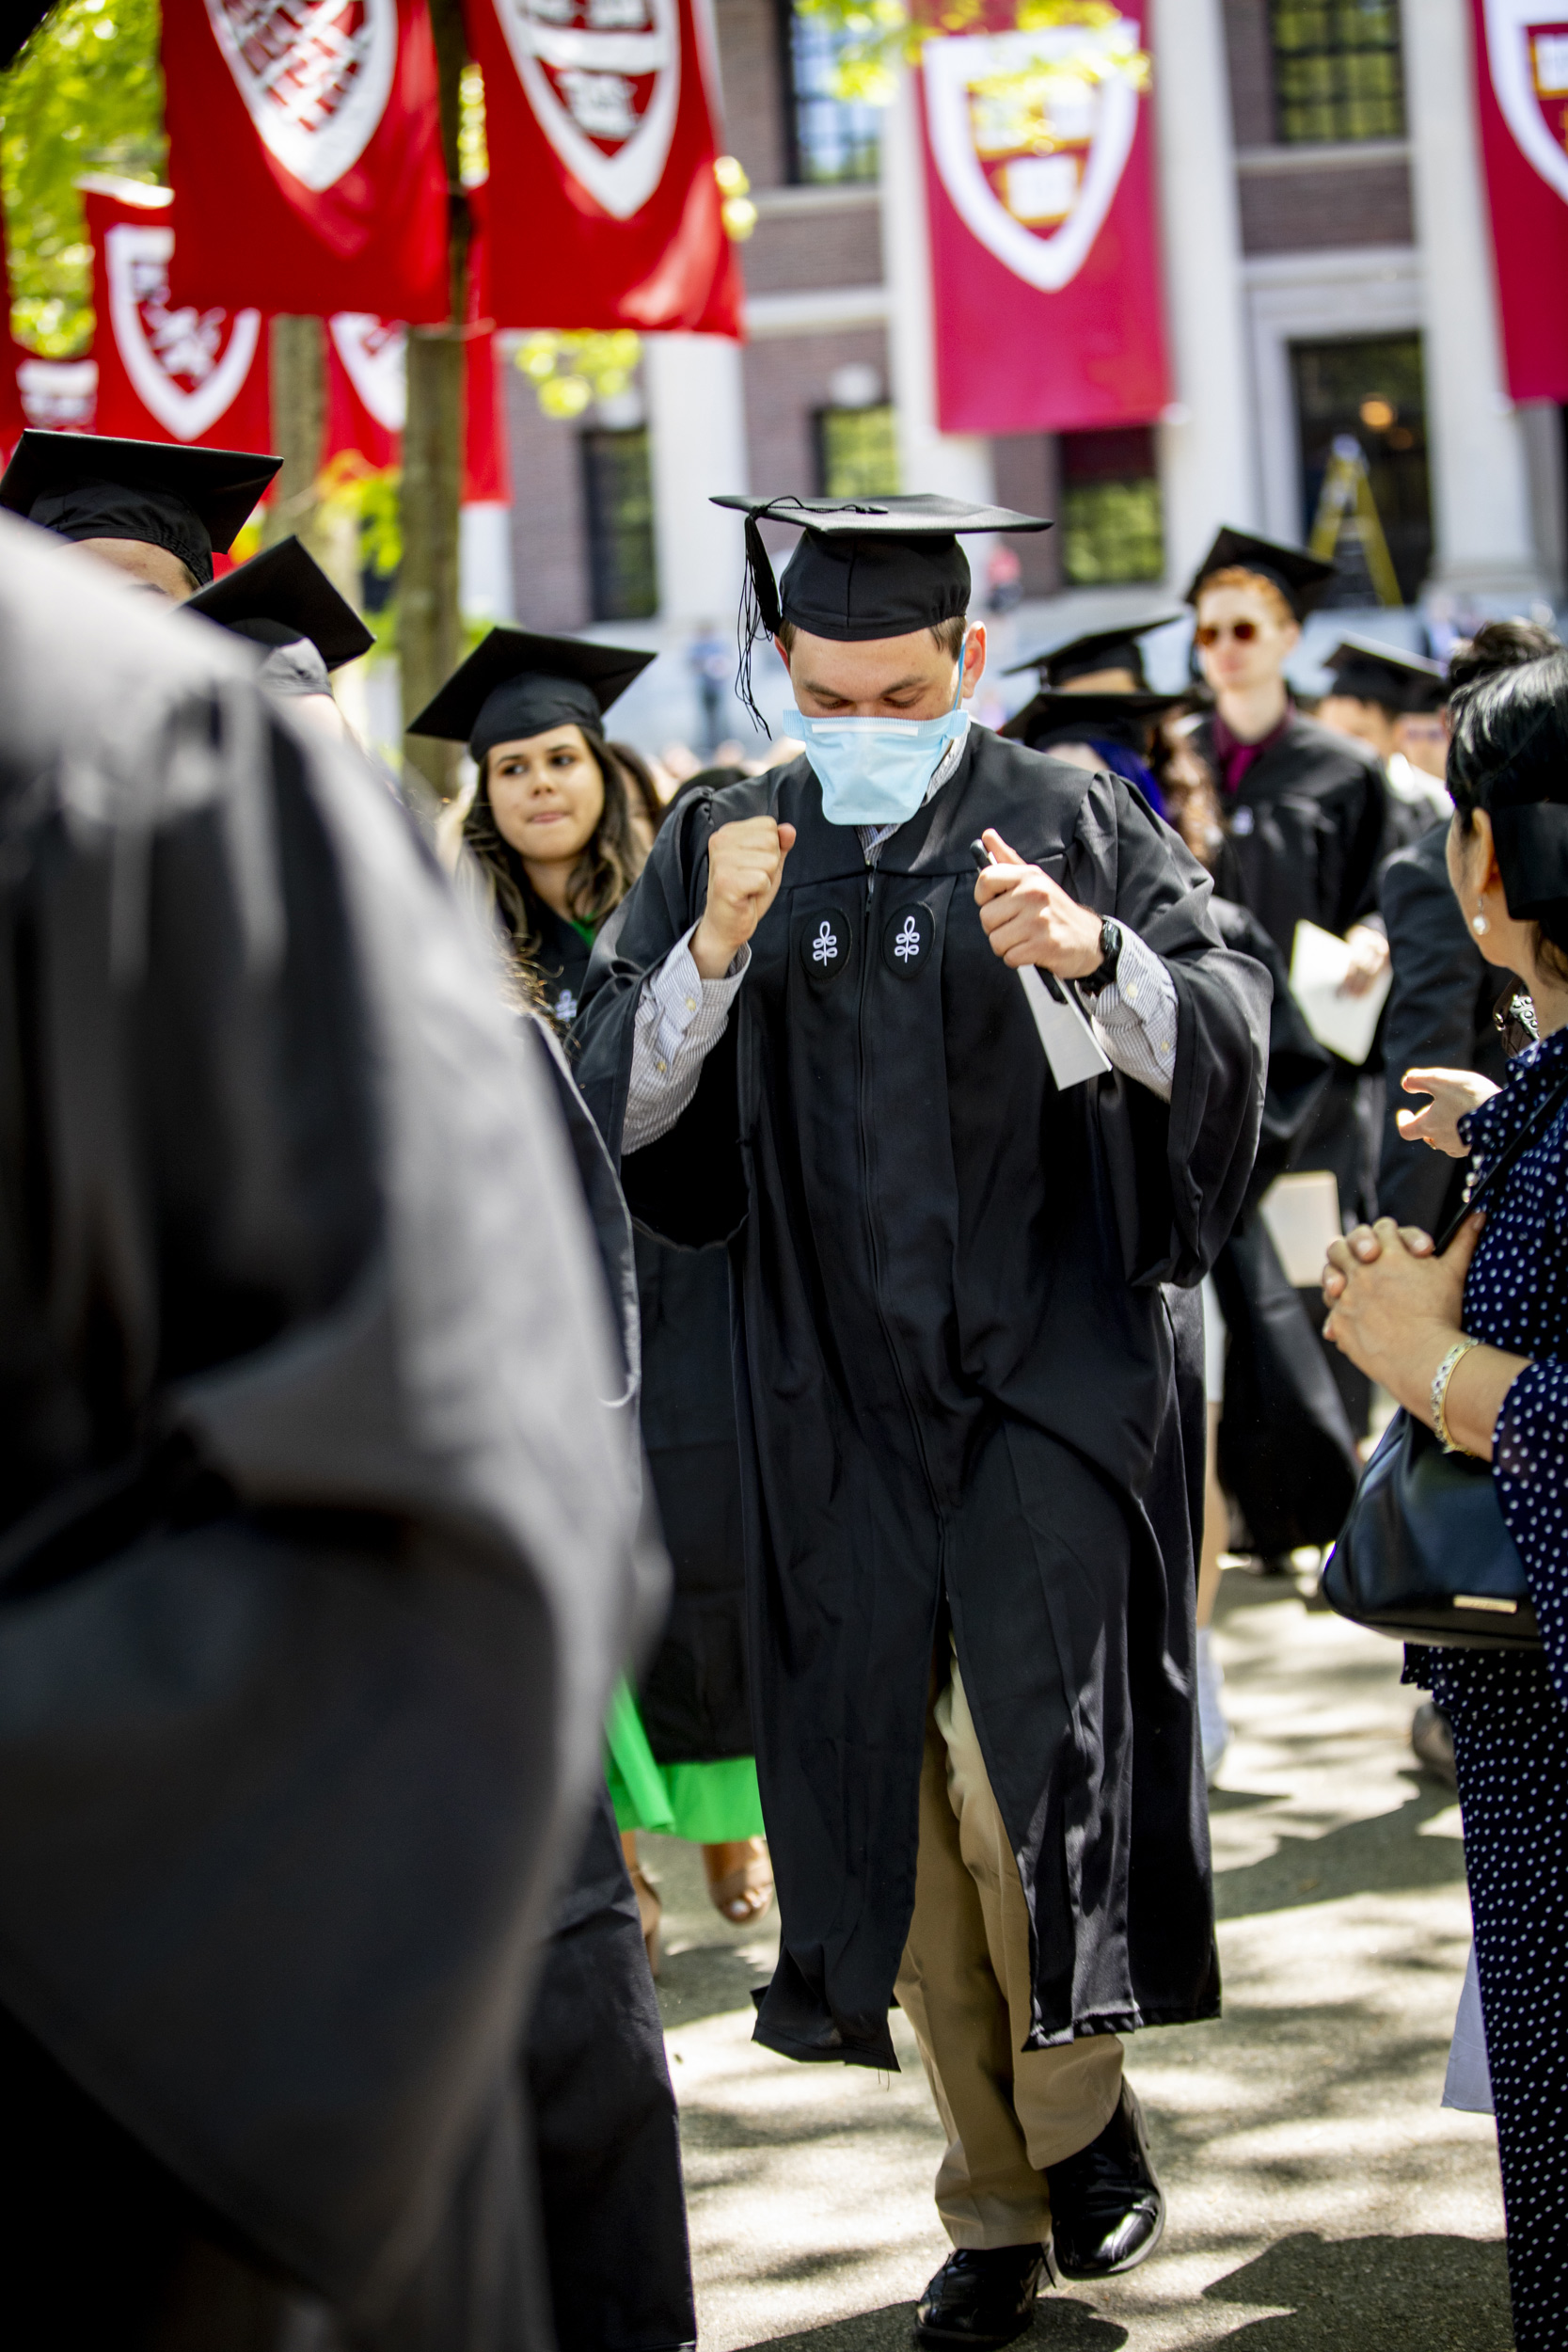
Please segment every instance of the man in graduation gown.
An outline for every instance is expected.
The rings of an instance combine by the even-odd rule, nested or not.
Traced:
[[[184,607],[259,648],[258,680],[269,692],[297,704],[299,718],[336,737],[349,732],[333,695],[331,672],[371,651],[374,635],[295,535],[290,535],[188,597]]]
[[[1051,2238],[1069,2276],[1099,2277],[1150,2251],[1164,2215],[1117,2036],[1140,2025],[1214,2014],[1218,1999],[1203,1791],[1194,1715],[1192,1497],[1203,1464],[1202,1385],[1178,1400],[1168,1286],[1196,1283],[1242,1200],[1258,1132],[1267,989],[1255,965],[1226,951],[1206,914],[1207,878],[1123,781],[1058,764],[970,726],[961,704],[984,667],[958,531],[1041,528],[1035,518],[920,496],[858,506],[792,501],[779,517],[808,525],[779,591],[749,513],[750,629],[768,628],[790,666],[805,757],[713,795],[693,794],[663,827],[580,1021],[579,1081],[617,1152],[635,1216],[688,1244],[734,1234],[758,1764],[783,1913],[781,1963],[760,2005],[757,2039],[788,2056],[890,2069],[893,1990],[914,2026],[949,2138],[937,2198],[956,2249],[920,2307],[926,2340],[999,2345],[1027,2328]],[[1104,1075],[1058,1090],[1016,967],[1033,964],[1091,993]],[[976,880],[972,846],[980,835],[1000,865]]]
[[[1441,779],[1441,761],[1434,774],[1408,756],[1401,730],[1409,722],[1434,723],[1445,749],[1441,715],[1447,692],[1442,663],[1357,634],[1341,639],[1324,662],[1334,681],[1316,709],[1319,723],[1365,743],[1381,764],[1386,789],[1386,855],[1408,846],[1450,817],[1453,803]]]
[[[226,552],[283,463],[279,456],[30,429],[24,430],[0,482],[0,506],[35,522],[115,570],[144,594],[180,604],[214,580],[213,552]]]
[[[1372,986],[1387,968],[1387,945],[1377,905],[1377,874],[1387,847],[1386,779],[1370,749],[1301,715],[1291,703],[1284,668],[1299,642],[1301,619],[1328,587],[1334,568],[1301,550],[1223,527],[1187,590],[1196,612],[1196,643],[1203,673],[1215,696],[1215,712],[1195,731],[1194,743],[1214,773],[1227,833],[1226,884],[1262,923],[1290,969],[1298,922],[1307,921],[1348,942],[1353,953],[1347,990],[1354,994]],[[1374,1049],[1367,1070],[1338,1059],[1294,1167],[1333,1172],[1343,1217],[1373,1216],[1381,1089]],[[1327,1351],[1330,1366],[1358,1433],[1368,1426],[1370,1387],[1337,1350]],[[1323,1310],[1315,1294],[1303,1293],[1303,1305],[1321,1327]]]
[[[8,848],[0,879],[0,2087],[8,2156],[0,2233],[9,2343],[273,2352],[306,2342],[394,2352],[549,2352],[549,2325],[515,2071],[535,1957],[596,1775],[602,1708],[628,1635],[639,1505],[631,1448],[605,1407],[626,1378],[550,1072],[507,1019],[479,945],[397,807],[350,749],[313,738],[256,688],[250,658],[0,516],[0,789]]]

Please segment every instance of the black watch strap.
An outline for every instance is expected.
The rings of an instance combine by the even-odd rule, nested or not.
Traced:
[[[1091,993],[1097,994],[1117,980],[1122,944],[1121,927],[1112,918],[1107,917],[1101,922],[1100,942],[1101,956],[1101,965],[1080,984]]]

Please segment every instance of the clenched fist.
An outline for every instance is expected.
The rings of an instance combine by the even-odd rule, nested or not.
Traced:
[[[738,949],[749,941],[778,893],[786,856],[796,838],[796,829],[766,815],[721,825],[709,841],[707,894],[704,912],[690,947],[700,976],[705,979],[722,978]]]
[[[1012,968],[1035,964],[1066,978],[1082,978],[1097,970],[1101,961],[1100,916],[1077,903],[1039,867],[1022,862],[993,828],[984,831],[984,844],[998,863],[978,873],[974,890],[982,923],[994,952]]]

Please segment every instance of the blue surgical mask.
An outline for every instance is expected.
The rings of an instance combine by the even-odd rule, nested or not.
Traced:
[[[933,775],[949,747],[965,735],[970,716],[961,708],[962,678],[961,669],[953,707],[940,717],[916,722],[882,717],[812,717],[790,709],[784,714],[786,727],[805,742],[807,758],[821,785],[824,814],[830,823],[878,827],[904,822],[921,807]]]

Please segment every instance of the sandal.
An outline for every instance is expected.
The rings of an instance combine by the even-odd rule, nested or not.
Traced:
[[[752,1924],[766,1913],[773,1899],[774,1883],[766,1839],[758,1837],[704,1845],[703,1851],[710,1899],[719,1914],[731,1925],[741,1926]]]
[[[635,1832],[624,1832],[622,1836],[622,1848],[638,1907],[641,1925],[651,1973],[656,1979],[659,1976],[661,1963],[660,1934],[662,1905],[658,1891],[643,1871],[638,1853]]]

